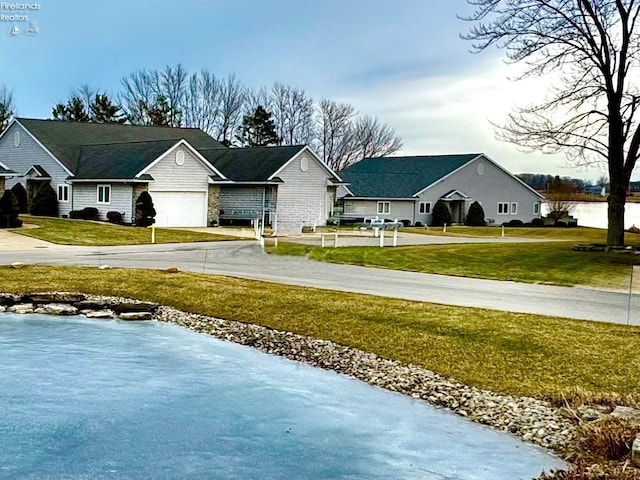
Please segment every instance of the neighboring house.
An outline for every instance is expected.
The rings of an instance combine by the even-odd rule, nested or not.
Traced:
[[[433,207],[440,198],[448,204],[454,223],[464,223],[470,204],[477,200],[483,207],[487,221],[499,224],[517,219],[526,222],[541,216],[541,203],[545,201],[542,196],[484,154],[367,158],[340,172],[341,177],[350,185],[340,188],[339,195],[343,205],[343,219],[369,219],[375,217],[405,221],[411,224],[430,225]]]
[[[260,220],[263,225],[270,225],[279,233],[300,232],[303,226],[324,225],[329,217],[333,215],[333,209],[336,199],[337,187],[344,184],[339,176],[326,166],[308,146],[283,146],[281,147],[267,147],[200,150],[203,156],[219,169],[226,178],[213,181],[214,185],[220,185],[219,217],[221,222],[233,223],[235,221]]]
[[[58,194],[58,215],[67,216],[71,211],[89,207],[97,207],[101,219],[106,219],[107,212],[118,211],[126,221],[135,216],[135,201],[141,192],[147,190],[151,194],[157,214],[155,223],[159,226],[207,226],[219,220],[260,220],[282,232],[299,231],[303,225],[323,225],[331,214],[340,178],[323,164],[308,147],[271,147],[247,149],[228,149],[199,129],[137,126],[26,119],[18,118],[13,121],[0,137],[0,164],[7,172],[7,188],[21,181],[25,187],[30,202],[43,183],[49,183]]]

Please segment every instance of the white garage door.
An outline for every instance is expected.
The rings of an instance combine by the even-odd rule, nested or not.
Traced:
[[[207,212],[207,192],[168,192],[150,191],[156,212],[156,225],[162,227],[201,227],[206,226]]]

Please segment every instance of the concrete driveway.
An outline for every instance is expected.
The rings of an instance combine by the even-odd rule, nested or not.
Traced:
[[[20,250],[42,248],[54,248],[59,246],[34,238],[14,233],[6,229],[0,229],[0,251],[11,250]]]

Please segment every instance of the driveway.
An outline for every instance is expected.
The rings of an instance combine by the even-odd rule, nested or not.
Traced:
[[[15,261],[35,264],[99,266],[105,264],[120,267],[165,269],[174,266],[184,271],[225,275],[288,284],[461,306],[478,307],[501,310],[625,324],[630,305],[630,324],[640,325],[640,296],[585,288],[539,285],[427,274],[315,262],[302,257],[281,257],[267,254],[253,241],[224,242],[116,247],[59,247],[0,250],[0,264],[9,264]]]
[[[14,233],[5,229],[0,229],[0,251],[12,250],[21,250],[39,248],[44,248],[57,247],[54,244],[30,237]]]

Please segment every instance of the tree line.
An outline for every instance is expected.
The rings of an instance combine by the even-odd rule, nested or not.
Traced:
[[[71,121],[200,128],[225,146],[235,147],[277,145],[309,145],[331,169],[341,170],[363,158],[390,155],[402,148],[402,140],[392,127],[372,116],[360,115],[353,105],[324,98],[316,101],[302,89],[276,82],[271,87],[251,88],[245,85],[233,74],[218,76],[206,69],[190,73],[181,64],[158,70],[137,70],[122,77],[119,92],[109,94],[103,90],[84,85],[73,90],[68,99],[55,105],[52,110],[52,119]],[[0,93],[0,128],[4,128],[15,109],[12,92],[3,86]]]

